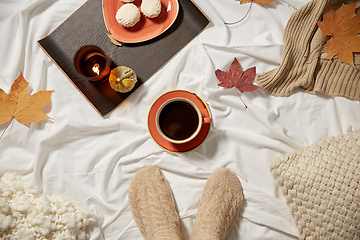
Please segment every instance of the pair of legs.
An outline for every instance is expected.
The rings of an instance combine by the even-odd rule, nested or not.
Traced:
[[[145,240],[180,240],[180,220],[176,208],[176,206],[170,186],[159,168],[155,166],[147,166],[137,171],[130,184],[129,191],[129,199],[132,213],[137,224]],[[226,168],[220,168],[211,175],[206,184],[200,200],[194,227],[190,240],[224,240],[234,225],[240,211],[243,200],[242,187],[236,175]]]

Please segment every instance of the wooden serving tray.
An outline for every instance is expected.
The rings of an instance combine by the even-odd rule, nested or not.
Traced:
[[[190,0],[179,0],[179,12],[177,18],[172,26],[163,33],[157,37],[147,41],[139,43],[127,43],[122,46],[115,46],[107,36],[107,29],[104,22],[102,6],[102,0],[88,0],[51,33],[46,37],[38,41],[38,44],[97,111],[102,116],[107,114],[115,108],[138,87],[147,80],[180,50],[202,31],[208,25],[210,21],[206,15]],[[107,81],[98,83],[88,81],[76,71],[73,63],[73,59],[77,50],[82,46],[88,44],[92,44],[100,46],[111,59],[113,63],[112,68],[118,66],[126,66],[132,68],[136,73],[138,78],[138,82],[132,91],[127,93],[119,93],[113,90]]]

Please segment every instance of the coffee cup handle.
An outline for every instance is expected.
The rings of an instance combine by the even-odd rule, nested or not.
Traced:
[[[207,124],[212,123],[212,119],[213,118],[205,117],[203,119],[203,124]]]

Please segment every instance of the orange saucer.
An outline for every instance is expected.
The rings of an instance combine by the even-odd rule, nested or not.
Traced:
[[[190,100],[198,106],[203,117],[207,118],[211,117],[210,111],[204,102],[194,93],[184,90],[174,90],[165,93],[158,98],[153,104],[150,109],[148,116],[148,128],[151,135],[155,142],[159,145],[164,149],[171,152],[186,152],[194,149],[200,145],[206,138],[209,132],[211,124],[204,124],[199,133],[195,138],[190,141],[186,143],[180,144],[175,144],[168,141],[164,139],[158,131],[156,125],[155,118],[156,120],[156,113],[163,103],[170,99],[178,97],[185,98]]]

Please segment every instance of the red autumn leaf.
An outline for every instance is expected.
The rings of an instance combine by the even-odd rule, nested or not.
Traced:
[[[218,85],[219,86],[226,88],[231,88],[235,87],[236,89],[242,93],[247,92],[253,91],[260,88],[259,86],[253,84],[256,74],[256,67],[252,67],[244,71],[243,72],[241,66],[237,59],[235,58],[231,65],[229,70],[225,72],[218,69],[215,72],[216,76],[220,82]],[[246,107],[247,107],[245,103],[243,102],[245,106]],[[240,99],[242,100],[240,96],[239,94]]]

